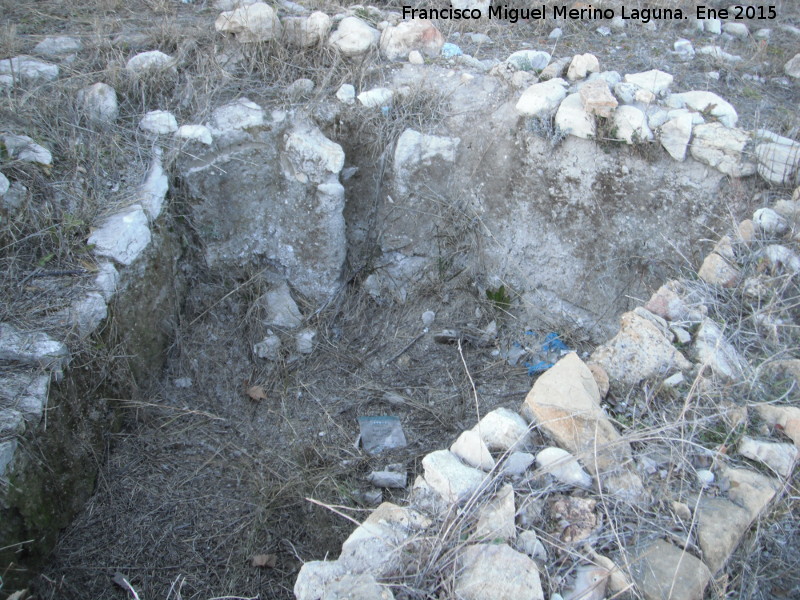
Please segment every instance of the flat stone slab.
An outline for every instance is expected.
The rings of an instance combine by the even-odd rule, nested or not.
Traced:
[[[643,548],[632,562],[632,571],[639,590],[646,600],[702,600],[705,589],[712,575],[707,566],[698,558],[663,540],[657,540]]]

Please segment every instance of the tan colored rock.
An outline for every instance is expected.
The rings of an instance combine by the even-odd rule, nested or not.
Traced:
[[[441,33],[430,20],[415,19],[401,22],[395,27],[390,26],[383,30],[380,39],[380,48],[383,55],[390,60],[406,60],[413,49],[431,58],[438,56],[444,43],[444,38]]]
[[[600,68],[598,58],[592,54],[587,53],[582,55],[575,55],[572,60],[567,71],[567,77],[570,81],[574,81],[585,78],[590,73],[594,73],[599,72]]]
[[[642,481],[627,467],[631,460],[630,446],[623,441],[600,407],[600,392],[590,370],[575,353],[569,353],[537,380],[523,404],[522,411],[529,419],[538,424],[562,447],[581,459],[591,474],[601,478],[605,488],[615,494],[636,498],[642,491]]]
[[[388,586],[379,584],[372,575],[366,574],[355,575],[347,574],[327,586],[320,600],[394,600],[394,596],[391,590]]]
[[[668,282],[656,291],[643,308],[669,321],[700,321],[707,313],[707,307],[698,301],[692,301],[688,299],[681,283],[673,280]]]
[[[640,592],[646,600],[702,600],[707,585],[712,575],[706,565],[696,557],[663,540],[656,541],[642,548],[638,555],[632,562],[632,571]]]
[[[574,582],[570,590],[563,596],[564,600],[604,600],[609,573],[607,569],[593,565],[581,565],[576,570]]]
[[[753,241],[755,234],[755,227],[753,221],[749,219],[744,219],[738,226],[737,231],[739,238],[742,242],[749,243]]]
[[[222,12],[215,21],[215,30],[219,32],[234,34],[237,40],[244,43],[264,42],[276,38],[280,35],[280,22],[272,7],[264,2],[257,2],[246,6],[242,6],[233,10]]]
[[[619,566],[614,563],[611,559],[597,553],[593,549],[589,549],[589,554],[591,559],[597,567],[605,569],[608,573],[607,586],[608,592],[613,595],[620,594],[630,589],[633,585]]]
[[[728,498],[748,511],[751,521],[758,517],[758,516],[770,502],[780,487],[778,480],[752,470],[743,468],[733,468],[723,465],[720,469],[720,477],[726,479],[730,485],[728,492]]]
[[[595,137],[596,131],[595,117],[587,112],[584,108],[579,93],[569,94],[562,102],[556,111],[555,122],[556,126],[562,133],[585,139],[590,139]]]
[[[793,444],[763,441],[744,436],[740,442],[738,448],[739,453],[748,458],[762,463],[783,477],[789,477],[791,474],[797,461],[800,450]]]
[[[598,79],[585,83],[579,90],[580,97],[584,108],[588,113],[607,118],[611,118],[618,105],[618,101],[612,94],[606,81],[602,79]]]
[[[690,152],[695,159],[708,165],[727,175],[734,177],[743,177],[755,174],[757,165],[744,150],[751,138],[750,132],[733,127],[726,127],[719,122],[696,125],[693,130],[693,139],[690,146]]]
[[[695,513],[697,524],[697,533],[698,541],[703,553],[703,560],[713,574],[722,568],[739,543],[752,521],[747,510],[723,498],[705,496],[699,500]]]
[[[366,53],[377,46],[379,39],[379,32],[364,21],[356,17],[352,17],[343,18],[337,29],[329,38],[329,44],[336,49],[340,51],[342,55],[349,57],[359,56]]]
[[[482,470],[487,472],[492,470],[495,465],[495,461],[485,444],[478,433],[472,430],[469,430],[462,433],[456,441],[450,446],[450,451],[468,465]]]
[[[754,408],[758,415],[769,425],[775,427],[780,427],[783,431],[794,443],[800,449],[800,408],[792,406],[766,405],[759,405]]]
[[[458,598],[465,600],[544,600],[544,595],[537,566],[529,557],[514,550],[506,544],[475,544],[465,548],[458,560],[458,567],[456,571],[455,593]]]
[[[599,364],[606,370],[611,381],[625,385],[634,385],[645,379],[663,376],[674,370],[688,370],[692,365],[664,336],[657,326],[646,319],[632,312],[622,314],[620,332],[610,341],[596,349],[591,358],[591,362]]]
[[[515,513],[516,514],[513,486],[506,483],[489,502],[481,507],[479,511],[479,517],[476,527],[475,534],[476,540],[494,543],[498,540],[507,541],[513,541],[516,536]]]
[[[317,11],[308,16],[299,16],[285,17],[282,22],[284,38],[288,45],[303,48],[307,48],[315,46],[325,41],[330,31],[331,25],[331,19],[327,14]]]
[[[554,535],[566,543],[573,543],[582,541],[589,538],[598,526],[598,519],[595,511],[596,509],[597,501],[591,498],[560,496],[551,502],[549,508],[549,519],[555,526]]]
[[[728,288],[733,287],[738,282],[740,275],[740,270],[714,251],[707,256],[698,272],[699,278],[712,285],[717,285]]]
[[[605,398],[610,388],[610,383],[608,374],[602,366],[594,363],[591,363],[587,365],[594,378],[599,390],[601,400]]]

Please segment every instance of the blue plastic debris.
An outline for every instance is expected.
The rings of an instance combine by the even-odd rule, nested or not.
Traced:
[[[546,352],[569,352],[570,350],[560,339],[558,333],[552,332],[547,334],[545,338],[545,342],[542,346],[542,350]]]
[[[535,363],[523,363],[528,369],[528,375],[531,376],[537,373],[543,372],[549,369],[555,365],[549,362],[543,361],[539,361]]]
[[[389,115],[390,111],[390,107],[388,106],[383,106],[382,105],[381,110],[382,115],[387,116]]]
[[[442,47],[441,51],[443,58],[451,58],[455,56],[462,55],[463,52],[458,45],[451,43],[445,43]]]

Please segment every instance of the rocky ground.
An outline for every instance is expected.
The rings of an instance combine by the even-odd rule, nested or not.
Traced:
[[[538,375],[523,363],[556,362],[561,352],[547,323],[521,320],[519,301],[500,287],[479,287],[455,274],[463,248],[453,244],[453,260],[440,264],[444,276],[416,289],[402,305],[367,292],[373,239],[348,231],[345,283],[328,305],[314,305],[312,286],[294,298],[274,298],[275,284],[249,265],[228,271],[211,268],[196,249],[215,239],[193,208],[196,195],[187,172],[196,153],[174,157],[167,148],[169,227],[182,251],[176,283],[184,290],[181,307],[167,318],[171,340],[163,370],[141,377],[118,350],[78,331],[73,352],[98,372],[127,372],[111,401],[121,419],[93,460],[100,468],[89,503],[66,528],[29,589],[33,598],[126,598],[122,574],[142,598],[291,597],[303,562],[337,557],[354,524],[363,520],[380,499],[403,503],[407,490],[371,486],[368,476],[397,463],[410,477],[424,472],[423,458],[449,445],[493,408],[519,407]],[[349,205],[369,203],[380,187],[395,141],[407,127],[428,128],[444,119],[435,95],[411,101],[390,128],[359,104],[332,126],[324,117],[325,103],[341,94],[377,88],[398,77],[406,58],[392,63],[376,51],[344,58],[316,39],[301,53],[281,39],[259,43],[215,25],[225,2],[0,2],[0,58],[31,55],[61,69],[56,79],[45,64],[27,63],[36,72],[23,87],[15,83],[27,64],[0,60],[0,101],[2,228],[4,302],[0,322],[58,332],[63,312],[99,274],[84,244],[103,245],[92,227],[114,207],[130,204],[144,176],[154,199],[162,177],[151,168],[154,133],[173,133],[180,124],[209,122],[214,110],[243,95],[266,109],[315,114],[326,136],[342,146],[348,158],[341,176]],[[536,22],[437,23],[447,46],[418,59],[446,71],[488,73],[517,96],[538,78],[508,58],[521,50],[545,51],[556,60],[589,53],[621,74],[659,69],[674,76],[674,89],[711,91],[735,105],[741,127],[798,139],[800,12],[792,2],[778,2],[774,21],[745,20],[746,30],[713,22]],[[592,504],[589,538],[576,529],[567,541],[553,523],[573,506],[527,509],[521,529],[538,532],[547,544],[545,563],[528,535],[547,597],[573,587],[585,541],[617,560],[622,542],[654,535],[687,541],[684,512],[666,491],[680,487],[680,504],[702,489],[723,497],[731,484],[716,461],[748,436],[782,438],[784,425],[760,415],[733,424],[719,416],[731,407],[775,401],[796,403],[796,390],[765,381],[760,371],[743,380],[697,391],[698,379],[687,363],[687,380],[665,386],[651,373],[628,381],[601,358],[616,386],[601,401],[639,460],[639,476],[655,501],[646,508]],[[731,341],[751,364],[797,356],[794,254],[764,257],[765,237],[746,252],[736,238],[736,277],[712,258],[699,280],[722,287],[708,304],[715,320],[739,324]],[[799,594],[796,482],[789,467],[773,505],[745,532],[737,552],[705,589],[708,598],[791,598]],[[599,499],[586,486],[598,469],[580,457],[590,473],[518,480],[534,498],[587,504]],[[790,185],[732,178],[731,222],[792,196]],[[358,447],[359,417],[388,414],[399,417],[408,445],[373,457]],[[304,9],[358,17],[378,27],[397,6],[365,7],[283,2],[274,7],[285,23]],[[585,359],[607,336],[590,327],[559,330],[560,339]],[[396,597],[447,597],[455,591],[432,578],[394,586]],[[165,70],[148,79],[131,78],[131,57],[156,50],[166,56]],[[784,206],[776,225],[758,230],[795,250],[793,211]],[[649,293],[679,272],[672,263],[641,285]],[[550,431],[536,431],[529,445],[540,450],[558,438]],[[773,309],[766,329],[757,327],[755,304]],[[676,348],[704,338],[696,322]],[[198,141],[205,132],[181,127],[179,139]],[[7,135],[28,135],[41,145],[20,145]],[[775,473],[739,455],[739,463]],[[621,592],[639,598],[641,589]]]

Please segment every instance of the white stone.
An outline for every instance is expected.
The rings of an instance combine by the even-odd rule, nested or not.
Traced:
[[[157,135],[162,135],[171,134],[177,131],[178,127],[176,118],[173,114],[167,111],[159,110],[155,110],[147,113],[142,118],[139,123],[139,128],[143,131]]]
[[[516,451],[528,449],[530,435],[527,423],[517,412],[504,408],[499,408],[488,413],[471,429],[478,433],[486,445],[490,450],[507,451]]]
[[[362,105],[368,108],[376,108],[391,105],[394,93],[391,89],[383,87],[377,87],[358,94],[357,99]]]
[[[263,322],[265,326],[272,326],[282,328],[293,329],[298,327],[303,323],[303,318],[297,305],[292,296],[288,285],[284,282],[280,282],[277,286],[267,292],[257,300],[257,304],[264,309],[265,315]]]
[[[744,59],[740,56],[731,54],[723,50],[721,47],[713,45],[708,45],[702,47],[697,50],[697,54],[709,56],[717,61],[722,61],[730,63],[737,63]]]
[[[749,34],[749,30],[746,24],[742,23],[734,22],[726,22],[723,26],[723,31],[735,37],[742,38],[747,38]]]
[[[714,18],[706,19],[703,21],[704,29],[707,32],[717,35],[721,34],[722,30],[722,23],[720,19]]]
[[[325,137],[317,127],[303,124],[298,124],[285,138],[284,151],[281,156],[281,164],[285,178],[303,183],[311,182],[318,184],[334,184],[339,187],[338,175],[344,165],[345,156],[341,146]],[[320,192],[332,192],[335,196],[338,190],[324,188]]]
[[[421,65],[425,64],[424,58],[420,52],[416,50],[412,50],[408,56],[408,61],[410,64]]]
[[[479,540],[497,543],[498,540],[511,541],[516,537],[515,514],[516,512],[513,485],[505,484],[489,502],[481,506],[474,536]]]
[[[735,177],[742,177],[754,174],[756,170],[756,165],[749,157],[744,154],[744,150],[751,137],[750,132],[737,128],[727,127],[720,123],[713,123],[697,125],[693,128],[693,137],[690,147],[691,156],[699,161],[709,165],[727,175]]]
[[[342,19],[337,29],[329,38],[329,44],[347,57],[354,57],[364,54],[377,46],[380,37],[380,33],[358,17],[349,16]]]
[[[477,469],[464,465],[453,453],[446,450],[441,450],[426,455],[422,461],[425,481],[448,503],[457,503],[469,497],[482,486],[486,477],[485,473]]]
[[[556,27],[552,30],[548,36],[548,39],[555,40],[559,39],[563,34],[563,32],[561,28]]]
[[[317,11],[308,16],[292,17],[285,17],[282,21],[282,26],[283,34],[289,45],[304,48],[316,46],[325,40],[329,34],[332,22],[331,18],[324,12]]]
[[[800,79],[800,53],[798,53],[784,65],[784,72],[790,77],[796,79]]]
[[[748,369],[746,361],[726,338],[718,325],[709,319],[704,319],[695,336],[694,346],[696,351],[698,360],[701,365],[709,367],[715,375],[726,381],[737,382],[745,380]]]
[[[472,467],[480,469],[487,472],[492,470],[495,465],[495,461],[486,445],[478,434],[474,430],[469,430],[462,433],[450,447],[450,451],[458,457],[466,464]]]
[[[795,252],[785,246],[773,244],[766,247],[761,254],[765,259],[770,268],[774,271],[781,270],[785,270],[792,274],[800,273],[800,256]]]
[[[8,179],[0,172],[0,197],[6,194],[10,187],[10,183]]]
[[[787,443],[767,442],[753,439],[745,435],[741,441],[738,448],[739,453],[746,457],[763,463],[783,477],[789,477],[792,472],[800,451],[795,445]]]
[[[463,551],[458,560],[460,567],[455,569],[455,597],[461,600],[510,600],[514,599],[537,600],[544,600],[544,595],[537,566],[528,556],[515,551],[505,544],[487,544],[468,545]]]
[[[800,143],[780,136],[774,136],[773,141],[757,144],[755,148],[755,154],[758,161],[758,172],[764,179],[773,184],[791,186],[800,184]]]
[[[451,164],[455,162],[457,150],[461,139],[439,136],[427,135],[408,128],[401,135],[397,142],[393,161],[395,176],[395,183],[399,190],[403,191],[407,189],[407,182],[420,168],[435,163],[442,163]]]
[[[312,329],[306,329],[299,332],[295,337],[297,351],[301,354],[310,354],[313,352],[316,335],[316,331]]]
[[[13,409],[23,421],[33,426],[38,425],[48,402],[49,387],[51,378],[49,374],[42,374],[37,371],[30,372],[13,370],[3,373],[0,377],[0,409],[4,410]]]
[[[422,321],[424,326],[429,327],[435,320],[437,314],[433,311],[425,311],[422,315]]]
[[[722,124],[728,127],[734,127],[738,119],[738,116],[733,106],[717,95],[711,92],[705,91],[691,91],[675,94],[671,94],[668,98],[669,105],[674,108],[679,108],[688,107],[696,111],[707,113],[712,116],[717,118]]]
[[[126,69],[130,74],[139,76],[153,73],[164,72],[174,73],[176,62],[174,58],[160,51],[154,50],[137,54],[126,62]]]
[[[85,338],[97,330],[100,324],[107,316],[107,306],[102,294],[95,292],[89,292],[84,297],[74,301],[68,308],[56,315],[66,321],[65,325],[72,329],[81,339]]]
[[[392,61],[405,60],[413,50],[431,58],[437,57],[444,43],[444,37],[431,21],[422,19],[414,19],[400,22],[397,26],[389,26],[382,32],[379,43],[381,52],[385,58]]]
[[[536,456],[536,462],[538,467],[544,471],[551,474],[560,482],[568,485],[586,488],[591,488],[592,484],[592,477],[583,469],[575,458],[568,451],[555,447],[549,447],[540,451]]]
[[[598,58],[592,54],[587,53],[582,55],[575,55],[570,64],[567,73],[567,80],[574,81],[585,78],[590,73],[599,72],[600,68]]]
[[[518,476],[524,474],[535,461],[534,455],[526,452],[512,452],[503,464],[503,473],[512,476]]]
[[[111,258],[124,265],[130,265],[151,242],[151,234],[148,224],[148,219],[141,205],[135,204],[124,209],[106,218],[99,227],[93,230],[88,239],[88,243],[94,246],[94,254]]]
[[[563,133],[585,139],[594,138],[596,134],[595,118],[585,110],[579,93],[574,93],[567,96],[561,103],[556,113],[555,123],[559,131]]]
[[[54,37],[48,37],[38,43],[34,49],[34,53],[39,55],[51,57],[59,57],[79,52],[82,48],[82,44],[80,40],[76,38],[67,36],[58,36]]]
[[[47,166],[52,165],[52,155],[50,151],[38,144],[31,138],[26,136],[6,134],[1,139],[10,158],[26,162],[31,162]]]
[[[523,50],[512,53],[505,61],[512,64],[518,69],[522,71],[533,71],[540,72],[550,63],[551,55],[547,52],[535,50]]]
[[[280,359],[280,350],[282,343],[280,337],[274,334],[266,337],[260,342],[253,345],[253,352],[257,357],[269,360],[276,361]]]
[[[162,150],[156,146],[147,175],[138,192],[138,198],[140,203],[151,221],[157,219],[161,213],[162,209],[169,187],[169,180],[163,168],[162,159]]]
[[[667,151],[673,159],[684,162],[693,130],[693,119],[692,115],[687,113],[678,115],[670,119],[660,127],[659,140],[661,144]]]
[[[101,82],[97,82],[80,90],[77,95],[77,102],[80,109],[87,117],[88,119],[97,123],[112,123],[117,119],[119,112],[117,95],[115,89],[109,85]]]
[[[13,439],[5,441],[0,441],[0,477],[5,477],[10,465],[12,464],[17,445],[16,439]]]
[[[272,7],[264,2],[257,2],[252,4],[221,13],[215,21],[215,31],[234,34],[237,40],[244,43],[264,42],[277,38],[280,34],[280,22]]]
[[[228,131],[235,130],[241,130],[253,127],[258,127],[264,125],[265,114],[262,107],[247,98],[242,98],[224,105],[218,108],[213,111],[210,126],[211,132],[215,135]]]
[[[12,82],[18,80],[24,83],[33,83],[41,81],[52,81],[58,78],[59,74],[59,66],[24,55],[21,55],[8,59],[0,60],[0,76],[7,76],[11,78]]]
[[[663,382],[665,386],[672,387],[676,387],[683,384],[685,382],[685,378],[682,373],[678,372],[667,378]]]
[[[643,89],[647,90],[656,95],[660,95],[666,92],[672,83],[674,79],[672,75],[659,70],[653,70],[632,74],[627,74],[623,77],[625,82],[634,84]]]
[[[769,40],[772,34],[772,29],[768,28],[759,28],[754,34],[754,38],[761,40]]]
[[[647,122],[647,118],[643,111],[633,106],[624,105],[617,108],[614,114],[613,121],[616,128],[616,137],[624,140],[629,144],[638,143],[653,140],[653,135],[648,126]]]
[[[525,90],[516,105],[516,109],[519,113],[529,116],[537,116],[549,114],[556,110],[561,102],[567,95],[567,82],[560,78],[556,78],[545,82],[532,85]]]
[[[69,361],[69,351],[64,343],[52,339],[43,332],[24,332],[7,323],[0,323],[0,360],[38,366],[45,368],[62,369]]]
[[[101,262],[98,266],[98,270],[94,282],[94,286],[106,302],[109,302],[117,290],[119,279],[119,274],[117,270],[111,262]]]
[[[754,212],[752,220],[757,230],[767,235],[774,236],[779,236],[784,234],[789,230],[789,226],[786,220],[774,210],[770,208],[760,208]]]
[[[175,133],[175,138],[184,141],[195,141],[205,145],[211,145],[213,142],[213,137],[210,129],[203,125],[194,125],[181,125]]]
[[[354,104],[356,96],[354,86],[350,84],[342,84],[336,93],[336,98],[340,101],[346,104]]]
[[[679,58],[685,61],[689,61],[693,59],[695,55],[695,50],[690,40],[680,39],[674,42],[673,47],[675,54],[677,54]]]

